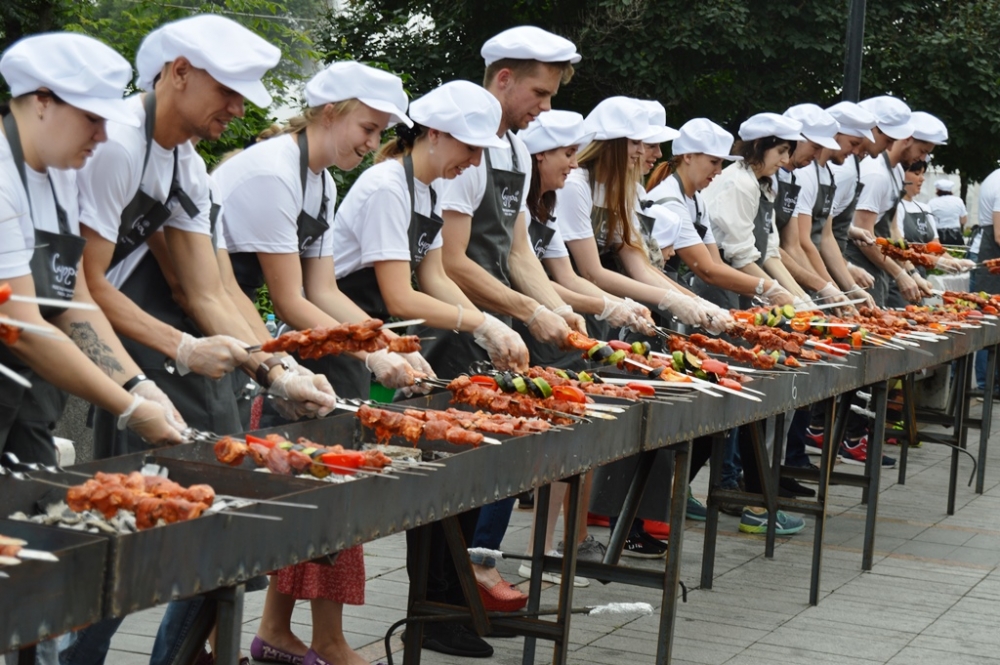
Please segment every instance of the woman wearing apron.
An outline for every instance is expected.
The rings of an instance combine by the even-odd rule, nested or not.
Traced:
[[[9,284],[14,294],[93,304],[83,280],[78,281],[83,241],[79,236],[75,175],[97,144],[106,140],[105,119],[129,122],[120,97],[131,76],[131,67],[116,52],[95,39],[72,33],[54,33],[21,39],[2,54],[0,70],[14,97],[0,112],[0,168],[3,172],[0,188],[0,233],[5,251],[0,257],[0,284]],[[0,345],[0,362],[32,383],[29,389],[5,376],[0,376],[0,450],[12,452],[25,462],[58,463],[51,432],[65,405],[66,390],[111,411],[122,428],[126,425],[151,443],[179,443],[184,424],[170,402],[152,382],[146,381],[119,342],[102,312],[39,305],[11,300],[0,306],[2,314],[64,333],[76,344],[66,344],[25,332],[13,346]],[[80,75],[81,60],[93,65]]]
[[[309,81],[304,92],[309,107],[303,117],[291,120],[289,132],[252,146],[220,166],[212,175],[220,194],[226,242],[237,280],[245,291],[267,284],[277,315],[292,328],[300,329],[368,319],[369,315],[338,290],[334,274],[332,221],[336,187],[327,169],[334,164],[345,171],[355,168],[367,153],[377,148],[380,134],[390,121],[410,123],[405,115],[406,97],[400,80],[393,75],[349,61],[332,64]],[[364,566],[361,546],[342,551],[333,564],[305,563],[278,571],[268,591],[262,622],[252,648],[254,659],[272,662],[363,663],[347,644],[342,631],[343,603],[360,604],[364,601]],[[381,383],[394,387],[408,386],[424,373],[397,354],[381,351],[371,354],[360,353],[316,366],[331,382],[339,396],[367,397],[370,371]],[[310,647],[293,635],[289,624],[296,599],[311,599],[314,628]],[[412,363],[424,367],[418,354],[411,354]]]

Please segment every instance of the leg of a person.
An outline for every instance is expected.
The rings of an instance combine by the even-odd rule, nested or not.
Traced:
[[[266,644],[261,646],[265,649],[270,648],[298,655],[304,655],[309,647],[291,631],[291,619],[296,601],[295,596],[279,591],[276,582],[272,582],[267,589],[261,621],[257,631],[257,637]]]
[[[481,508],[470,547],[475,547],[499,550],[510,520],[516,498],[512,497],[492,503]]]
[[[312,649],[319,654],[324,660],[341,665],[368,665],[368,661],[363,658],[350,647],[343,632],[343,604],[324,599],[313,599],[311,603],[313,624],[312,639]]]
[[[712,443],[712,438],[709,436],[705,436],[694,439],[691,452],[691,461],[689,475],[689,482],[693,481],[699,471],[707,464],[711,457]]]
[[[554,533],[562,505],[564,495],[566,494],[567,484],[560,482],[553,482],[550,487],[549,499],[547,515],[547,521],[545,525],[545,552],[551,552],[554,548]],[[534,542],[535,529],[537,528],[537,520],[538,506],[536,502],[533,519],[529,535],[526,553],[530,555],[532,553],[531,549]]]
[[[750,426],[750,425],[739,426],[738,433],[738,440],[739,450],[744,470],[744,484],[747,492],[758,494],[763,493],[759,476],[757,460],[754,454]]]
[[[853,440],[859,439],[865,435],[869,426],[869,420],[865,417],[856,413],[852,410],[848,412],[848,417],[846,429],[846,438]],[[853,392],[844,397],[851,399],[853,404],[867,408],[867,404],[859,397],[857,392]],[[863,391],[870,394],[870,386],[863,389]]]
[[[59,652],[59,665],[103,665],[109,649],[111,640],[118,628],[124,620],[123,618],[103,620],[73,634],[69,640],[69,644]]]
[[[581,508],[578,515],[578,521],[577,525],[578,533],[578,543],[584,542],[589,535],[587,523],[587,512],[586,507],[590,505],[591,494],[593,482],[593,471],[590,471],[583,475],[580,494]],[[569,492],[565,492],[565,502],[568,507],[569,496]],[[567,511],[564,515],[571,514]]]
[[[198,596],[190,599],[175,601],[169,603],[157,632],[150,658],[150,665],[171,665],[187,635],[193,626],[204,602],[202,597]]]
[[[366,662],[351,649],[343,633],[343,604],[364,605],[365,573],[362,547],[355,547],[341,552],[332,567],[313,564],[304,585],[297,590],[294,596],[310,597],[313,626],[311,648],[325,660],[334,663],[347,663],[351,665],[360,665]]]
[[[805,434],[812,417],[811,407],[794,411],[792,416],[786,444],[785,457],[785,464],[790,466],[808,468],[811,464],[805,449]]]
[[[980,391],[985,390],[987,366],[987,352],[985,349],[976,352],[974,361],[975,367],[975,374],[977,387]]]

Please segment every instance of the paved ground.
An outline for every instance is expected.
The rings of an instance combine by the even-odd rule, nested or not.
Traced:
[[[883,474],[874,569],[867,574],[860,571],[864,511],[858,489],[834,487],[827,531],[821,602],[816,608],[807,605],[813,521],[801,535],[780,541],[773,560],[763,558],[763,538],[738,534],[736,518],[723,516],[713,590],[693,590],[679,612],[674,663],[745,665],[765,664],[912,665],[922,664],[981,665],[1000,662],[1000,436],[993,436],[985,495],[975,495],[970,488],[960,487],[956,515],[949,517],[945,513],[949,451],[929,444],[911,451],[907,485],[897,485],[895,470]],[[403,616],[407,589],[403,537],[396,535],[365,546],[368,581],[366,606],[349,608],[345,626],[351,645],[372,662],[386,659],[381,640],[389,625]],[[652,663],[655,652],[657,616],[617,618],[573,618],[571,663]],[[109,665],[146,663],[162,610],[155,609],[129,617],[114,640]],[[575,594],[576,606],[639,600],[659,606],[658,591],[594,583]],[[703,527],[688,521],[681,578],[692,588],[699,579]],[[503,546],[510,551],[525,551],[531,513],[516,511]],[[485,663],[520,664],[522,639],[491,639],[497,654]],[[247,650],[260,616],[264,593],[247,595],[243,643]],[[294,616],[298,634],[308,640],[311,622],[307,605],[302,605]],[[457,663],[462,660],[425,651],[423,663]],[[518,581],[516,562],[504,561],[499,565],[507,580]],[[536,662],[551,660],[550,647],[540,642]],[[704,495],[707,470],[694,482],[695,493]],[[555,604],[557,588],[544,591],[543,603]],[[972,463],[963,459],[960,473],[967,479]],[[594,529],[593,534],[607,541],[607,529]],[[398,659],[401,644],[394,640]]]

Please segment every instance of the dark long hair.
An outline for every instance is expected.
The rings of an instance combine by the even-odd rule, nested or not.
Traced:
[[[797,142],[779,138],[779,137],[770,136],[748,141],[739,140],[734,143],[733,148],[736,154],[743,158],[742,166],[750,170],[754,167],[763,165],[765,155],[767,151],[784,144],[789,145],[789,155],[793,154]],[[761,183],[771,190],[772,184],[771,177],[759,179]]]
[[[551,190],[543,193],[541,190],[541,177],[537,162],[532,167],[530,184],[528,193],[526,203],[531,219],[535,219],[544,224],[550,220],[556,203],[556,190]],[[532,159],[535,160],[535,155],[532,155]]]

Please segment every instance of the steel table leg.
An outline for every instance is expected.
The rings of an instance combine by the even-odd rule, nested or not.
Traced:
[[[645,451],[639,454],[637,466],[625,498],[615,527],[612,531],[603,563],[615,566],[619,562],[624,545],[630,531],[633,522],[637,515],[639,508],[652,468],[657,451]]]
[[[822,510],[816,518],[814,538],[810,587],[810,605],[817,605],[819,600],[822,563],[822,551],[825,534],[827,507],[826,500],[834,458],[833,449],[836,403],[836,398],[831,398],[824,403],[824,435],[820,463],[820,477],[817,492],[817,503]]]
[[[564,516],[564,547],[562,573],[562,582],[560,586],[558,612],[556,622],[560,629],[560,635],[554,642],[553,665],[567,665],[574,585],[574,580],[576,569],[579,511],[587,507],[580,507],[581,489],[581,475],[571,476],[567,481],[569,485],[569,500],[570,514]]]
[[[898,476],[898,484],[905,486],[909,446],[918,444],[918,436],[915,399],[915,378],[912,373],[903,376],[903,407],[902,412],[905,431],[905,435],[900,438],[900,454]]]
[[[217,590],[208,595],[216,601],[216,642],[214,652],[214,662],[220,665],[238,665],[240,657],[241,632],[245,587],[241,584],[233,587],[228,587]]]
[[[532,546],[531,571],[528,594],[529,598],[526,610],[530,613],[538,611],[540,603],[543,558],[545,554],[545,541],[550,497],[551,485],[545,485],[535,489],[535,514],[534,518],[535,528]],[[534,665],[537,638],[530,636],[525,636],[524,641],[522,660],[522,665]]]
[[[477,583],[468,552],[468,547],[459,522],[457,516],[450,516],[443,519],[441,523],[451,556],[456,568],[457,576],[461,586],[471,615],[472,627],[480,637],[484,636],[490,633],[490,623],[480,597]]]
[[[970,354],[958,360],[954,389],[955,401],[954,400],[955,418],[953,427],[955,445],[965,448],[967,439],[966,420],[968,416],[968,386],[970,370],[974,354]],[[947,515],[954,515],[958,480],[959,452],[953,449],[951,455],[948,496],[947,501]]]
[[[714,564],[719,518],[719,501],[715,494],[721,485],[721,470],[724,458],[727,432],[712,434],[712,449],[710,463],[710,482],[706,508],[707,514],[705,529],[700,586],[706,589],[711,589],[714,575]]]
[[[985,475],[987,459],[988,440],[991,430],[993,398],[993,392],[995,388],[995,378],[998,346],[990,346],[987,350],[987,372],[980,427],[980,433],[975,491],[978,495],[984,492]]]
[[[887,384],[883,381],[872,386],[872,397],[875,413],[874,429],[867,449],[868,473],[868,482],[864,490],[868,497],[862,563],[862,569],[869,572],[873,565],[873,556],[881,470],[882,453],[885,430],[887,406]]]
[[[781,469],[785,444],[784,429],[785,413],[776,414],[774,427],[775,437],[773,444],[771,468],[772,476],[772,485],[775,489],[775,510],[769,512],[767,529],[765,539],[765,558],[773,558],[774,552],[777,522],[777,512],[776,505],[778,492],[780,487]],[[766,432],[766,425],[763,430]]]
[[[656,665],[668,665],[671,661],[674,630],[678,605],[678,589],[679,583],[688,487],[688,479],[692,442],[688,441],[681,447],[675,448],[674,475],[670,512],[670,536],[664,573],[663,590],[657,645]]]
[[[18,653],[17,665],[35,665],[36,659],[36,645],[31,645],[31,646],[20,649]]]
[[[416,561],[416,575],[410,579],[408,603],[408,616],[413,616],[415,607],[420,604],[426,602],[430,561],[431,535],[431,524],[415,527],[417,556]],[[405,635],[404,646],[403,665],[420,665],[424,623],[419,621],[408,624]]]
[[[773,535],[776,527],[777,513],[777,485],[773,480],[767,456],[766,445],[764,440],[763,421],[757,421],[749,425],[754,454],[758,467],[758,475],[760,479],[764,500],[768,513],[768,524],[767,531],[770,537],[770,550],[765,549],[765,558],[773,558]]]

